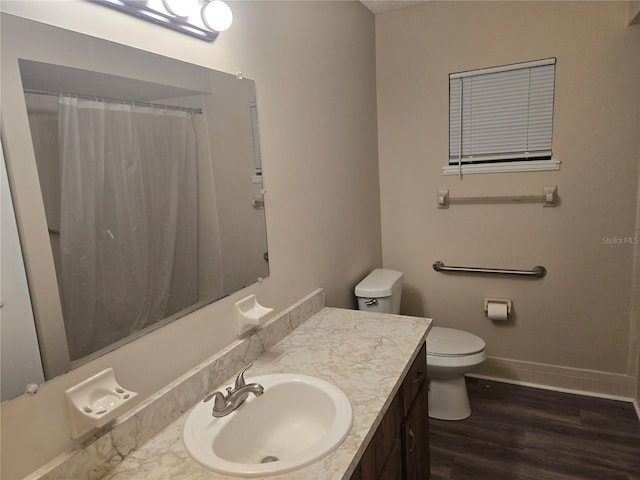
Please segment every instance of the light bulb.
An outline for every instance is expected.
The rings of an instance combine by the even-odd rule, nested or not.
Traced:
[[[163,3],[166,9],[173,15],[177,17],[186,18],[193,12],[196,11],[197,5],[197,0],[163,0]]]
[[[227,30],[232,23],[233,17],[231,9],[227,4],[220,0],[213,0],[203,7],[202,12],[202,18],[205,25],[210,29],[219,32]]]

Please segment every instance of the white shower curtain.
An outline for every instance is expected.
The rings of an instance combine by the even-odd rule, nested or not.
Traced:
[[[190,114],[183,111],[81,100],[62,96],[59,107],[59,123],[61,174],[61,216],[60,223],[62,304],[66,331],[72,360],[83,357],[134,333],[196,302],[198,298],[197,217],[197,174],[196,141]]]

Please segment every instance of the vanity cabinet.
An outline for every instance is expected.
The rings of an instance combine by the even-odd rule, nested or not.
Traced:
[[[405,471],[403,479],[428,479],[430,475],[428,412],[427,404],[428,402],[428,386],[426,381],[420,390],[413,404],[413,406],[405,418],[402,427],[403,463]]]
[[[428,406],[428,383],[426,379],[426,346],[424,344],[398,390],[356,469],[350,478],[352,480],[424,480],[430,477],[429,452]]]

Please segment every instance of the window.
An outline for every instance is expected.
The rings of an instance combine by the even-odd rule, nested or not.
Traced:
[[[251,119],[253,145],[255,166],[256,178],[260,179],[262,175],[262,170],[261,157],[259,137],[258,122],[257,110],[257,106],[256,102],[250,102],[249,106]]]
[[[445,167],[445,173],[456,174],[460,171],[469,172],[556,169],[559,163],[551,160],[555,73],[555,58],[543,60],[458,73],[449,74],[449,168]]]

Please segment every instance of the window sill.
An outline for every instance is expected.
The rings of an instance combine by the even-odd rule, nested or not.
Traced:
[[[462,165],[461,170],[462,174],[503,173],[512,172],[545,171],[560,170],[560,161],[556,160],[539,160],[537,161],[527,161],[499,163],[473,164]],[[444,175],[458,175],[461,169],[456,165],[449,165],[442,168]]]

